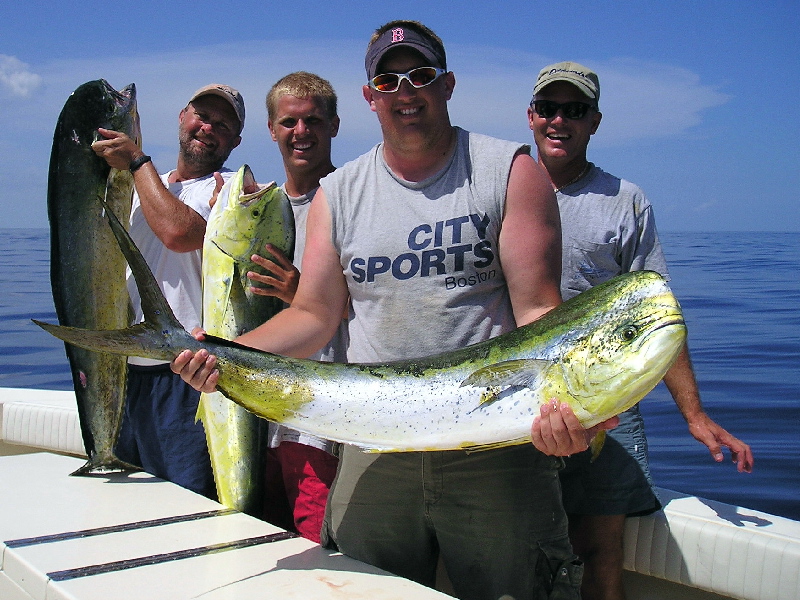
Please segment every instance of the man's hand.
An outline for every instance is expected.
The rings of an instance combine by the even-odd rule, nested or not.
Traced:
[[[225,182],[220,172],[214,172],[213,174],[215,181],[215,188],[213,192],[212,196],[209,201],[209,206],[213,208],[217,201],[220,192]]]
[[[145,154],[134,141],[124,133],[118,132],[111,130],[100,128],[97,131],[104,139],[99,140],[92,143],[91,147],[94,152],[103,159],[113,168],[119,170],[128,170],[132,160]]]
[[[251,260],[266,270],[269,274],[261,274],[251,271],[247,273],[247,278],[261,286],[254,285],[249,288],[254,294],[277,297],[287,304],[292,304],[299,282],[300,272],[280,249],[268,243],[265,249],[276,259],[274,261],[256,254],[252,255]]]
[[[535,417],[531,431],[532,441],[535,447],[545,454],[555,456],[567,456],[581,452],[587,449],[591,441],[598,431],[612,429],[619,424],[619,420],[616,416],[588,429],[584,429],[568,404],[564,403],[560,404],[554,399],[547,403],[542,404],[540,408],[540,416]]]
[[[689,430],[693,437],[708,448],[713,459],[717,462],[721,462],[725,459],[721,447],[726,447],[730,450],[732,462],[736,463],[738,472],[752,473],[754,459],[750,446],[732,435],[710,418],[704,411],[688,422]]]
[[[216,391],[216,386],[219,376],[219,372],[216,368],[216,356],[209,354],[207,350],[202,349],[193,354],[190,350],[184,350],[170,363],[170,367],[173,372],[180,375],[182,380],[198,391],[206,393],[212,393]],[[194,328],[191,334],[199,341],[205,340],[205,332],[199,328]]]

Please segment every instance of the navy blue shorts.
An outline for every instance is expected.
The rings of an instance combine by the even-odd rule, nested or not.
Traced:
[[[565,458],[565,467],[560,473],[564,508],[568,514],[583,515],[617,515],[638,516],[651,513],[662,507],[654,492],[652,479],[649,469],[646,438],[643,419],[637,405],[620,415],[620,426],[609,431],[604,445],[596,460],[591,462],[591,450]]]
[[[126,402],[121,429],[116,449],[117,458],[142,467],[147,472],[215,500],[216,489],[203,425],[196,417],[200,394],[188,385],[165,364],[149,367],[128,365],[128,373]]]

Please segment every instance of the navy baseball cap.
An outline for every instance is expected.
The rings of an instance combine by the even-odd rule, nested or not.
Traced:
[[[370,80],[378,74],[376,71],[381,60],[389,50],[399,46],[409,47],[417,51],[434,66],[446,69],[446,59],[444,50],[427,37],[412,28],[399,26],[387,30],[376,39],[368,48],[365,59],[365,67],[368,80]]]

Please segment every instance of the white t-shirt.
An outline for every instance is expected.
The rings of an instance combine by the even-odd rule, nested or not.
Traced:
[[[145,259],[175,315],[187,331],[200,326],[202,321],[201,249],[180,253],[169,250],[155,234],[145,219],[138,194],[134,192],[130,222],[130,234]],[[207,220],[211,209],[209,202],[213,194],[216,184],[213,174],[200,178],[174,183],[167,182],[171,172],[161,175],[161,180],[172,194]],[[127,273],[128,289],[134,312],[134,323],[142,322],[143,317],[139,292],[129,267]],[[127,361],[132,364],[143,365],[165,364],[163,362],[131,356]],[[227,181],[233,174],[230,170],[222,169],[222,175]]]

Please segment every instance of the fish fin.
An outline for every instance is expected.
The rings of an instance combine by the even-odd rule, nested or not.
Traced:
[[[97,454],[93,454],[86,463],[70,474],[70,476],[85,476],[110,473],[115,472],[131,472],[142,471],[142,468],[119,459],[115,456],[107,457],[102,457]]]
[[[134,277],[141,299],[141,306],[146,322],[156,324],[160,328],[176,328],[183,331],[182,326],[173,313],[148,265],[127,231],[107,204],[103,200],[103,206],[109,223]]]
[[[196,346],[195,340],[183,327],[174,315],[149,267],[127,231],[106,203],[102,201],[106,216],[122,252],[130,266],[140,293],[141,305],[145,321],[126,329],[93,331],[72,327],[48,324],[34,319],[33,322],[54,336],[75,346],[95,351],[103,351],[119,355],[171,360],[175,357],[175,353],[165,341],[171,337],[172,347],[178,346],[189,347]]]
[[[378,446],[374,445],[362,444],[348,443],[354,446],[362,452],[370,454],[393,453],[403,451],[396,448],[385,446]]]
[[[486,389],[482,394],[480,401],[481,406],[490,404],[498,399],[502,389],[509,387],[526,387],[533,390],[539,387],[542,375],[553,365],[552,361],[541,359],[516,359],[497,363],[478,369],[463,380],[460,387],[470,385],[476,387],[485,387]]]
[[[75,346],[93,351],[107,352],[113,354],[127,356],[140,356],[163,360],[172,360],[176,354],[170,350],[160,350],[159,344],[163,344],[163,336],[149,324],[144,322],[124,329],[116,330],[90,330],[67,326],[55,325],[32,319],[34,323],[55,337]],[[181,330],[187,339],[193,339],[182,328]],[[155,346],[155,350],[148,352],[144,350]]]
[[[527,443],[531,443],[531,437],[529,436],[487,444],[464,445],[460,448],[468,453],[483,451],[497,449],[511,446],[520,445]]]
[[[594,462],[597,458],[605,443],[607,435],[606,430],[600,430],[595,436],[590,443],[591,455],[590,462]]]

